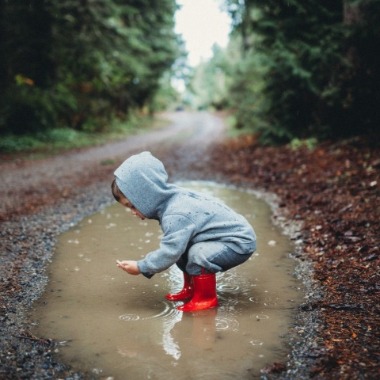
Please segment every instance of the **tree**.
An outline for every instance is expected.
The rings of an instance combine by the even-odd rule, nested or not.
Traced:
[[[210,60],[200,63],[195,69],[190,82],[190,87],[193,94],[193,104],[196,108],[205,109],[211,107],[215,109],[224,109],[227,103],[227,81],[228,81],[226,61],[228,58],[225,51],[217,45],[213,45],[213,55]]]
[[[117,0],[109,2],[98,1],[83,2],[80,8],[75,0],[55,4],[55,13],[59,15],[56,25],[55,36],[59,42],[56,56],[59,62],[66,62],[61,67],[61,81],[70,81],[66,84],[77,91],[78,107],[73,121],[80,126],[85,123],[88,114],[96,115],[98,120],[106,119],[115,111],[119,116],[128,114],[130,109],[141,108],[149,105],[159,87],[160,79],[167,69],[169,70],[177,56],[178,42],[173,30],[174,26],[173,15],[175,11],[175,2],[171,0],[159,2],[155,0],[139,1],[125,1]],[[76,35],[75,42],[71,37]]]
[[[0,131],[9,130],[16,132],[23,132],[28,129],[32,130],[43,129],[54,120],[52,107],[49,106],[49,96],[46,92],[53,81],[54,69],[51,57],[51,16],[47,10],[45,1],[41,0],[15,0],[11,2],[0,0],[0,26],[2,37],[0,44],[1,61],[0,80],[2,91],[0,97],[0,108],[1,112],[0,123]]]
[[[244,125],[250,121],[255,131],[260,133],[262,138],[285,142],[295,137],[304,138],[315,136],[322,138],[343,137],[372,130],[373,126],[378,124],[373,99],[378,99],[379,90],[375,88],[371,81],[378,78],[379,68],[377,60],[365,54],[363,47],[366,51],[379,45],[379,29],[374,20],[379,13],[379,1],[375,0],[356,1],[359,6],[361,16],[360,21],[349,24],[344,20],[343,2],[307,0],[289,0],[285,1],[269,0],[226,0],[226,7],[234,19],[235,31],[241,32],[242,40],[242,62],[236,71],[234,84],[231,88],[232,107],[236,109],[238,122]],[[367,112],[368,118],[364,124],[358,117],[362,110],[360,103],[369,105]],[[245,95],[238,94],[242,81]],[[247,100],[242,103],[238,100],[242,97]],[[370,74],[366,71],[370,67]],[[346,3],[355,3],[347,0]]]
[[[102,129],[115,117],[126,117],[131,110],[150,106],[159,87],[161,78],[171,67],[179,53],[179,41],[174,32],[174,13],[177,7],[174,0],[152,0],[138,1],[112,0],[108,1],[96,0],[64,0],[60,1],[48,0],[0,0],[0,28],[4,36],[0,44],[0,52],[5,59],[1,64],[3,69],[0,78],[4,90],[0,95],[0,132],[24,133],[53,127],[60,124],[79,129],[94,130]]]

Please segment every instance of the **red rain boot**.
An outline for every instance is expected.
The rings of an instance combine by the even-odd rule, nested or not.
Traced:
[[[177,307],[178,310],[185,312],[189,312],[201,310],[210,309],[216,307],[218,303],[216,292],[216,277],[215,272],[211,274],[204,274],[193,276],[193,282],[194,294],[191,300],[187,303],[181,306]]]
[[[193,295],[193,291],[192,276],[184,272],[183,271],[184,281],[183,289],[177,293],[171,294],[170,293],[165,296],[166,299],[170,301],[180,301],[185,300],[192,297]]]

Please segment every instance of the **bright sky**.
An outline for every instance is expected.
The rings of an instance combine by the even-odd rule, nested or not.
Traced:
[[[177,4],[182,7],[176,14],[176,32],[182,35],[186,45],[186,49],[189,53],[188,58],[190,66],[195,66],[202,60],[206,60],[212,56],[212,47],[215,43],[222,47],[226,47],[228,40],[228,36],[230,29],[230,20],[228,15],[220,10],[220,0],[177,0]]]

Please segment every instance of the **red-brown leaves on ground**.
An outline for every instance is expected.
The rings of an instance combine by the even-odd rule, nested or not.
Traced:
[[[289,147],[261,147],[256,144],[237,140],[214,147],[211,160],[215,170],[222,171],[231,181],[269,190],[279,195],[290,219],[303,221],[302,235],[304,246],[304,253],[313,263],[316,279],[324,290],[323,298],[316,307],[320,309],[323,327],[321,333],[327,353],[311,371],[313,375],[328,378],[372,378],[379,372],[380,350],[379,259],[380,217],[379,186],[380,159],[379,148],[360,138],[342,143],[325,143],[312,150],[304,148],[294,150]]]

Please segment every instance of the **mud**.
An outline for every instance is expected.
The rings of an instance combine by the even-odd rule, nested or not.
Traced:
[[[219,144],[223,138],[223,123],[221,118],[201,113],[195,115],[181,113],[172,115],[165,135],[155,133],[132,138],[102,147],[69,152],[59,157],[34,160],[23,157],[2,156],[0,164],[1,224],[0,237],[0,290],[0,377],[6,379],[98,378],[97,374],[75,370],[59,361],[60,342],[33,335],[27,314],[34,302],[40,298],[48,282],[46,268],[52,259],[57,236],[71,228],[86,217],[105,208],[112,202],[109,187],[113,169],[127,156],[143,149],[149,149],[166,163],[173,180],[187,179],[210,180],[222,183],[233,183],[252,189],[260,189],[259,195],[264,197],[272,207],[274,222],[282,227],[295,244],[294,257],[297,264],[296,274],[303,281],[306,291],[305,303],[301,306],[286,337],[289,346],[287,361],[270,363],[261,370],[263,378],[300,379],[316,378],[321,379],[376,379],[379,373],[378,304],[379,278],[377,269],[379,260],[378,245],[379,217],[378,189],[380,162],[379,148],[367,141],[355,140],[337,144],[327,143],[312,152],[302,149],[295,152],[287,147],[273,148],[258,147],[251,139],[241,139],[224,144]],[[187,127],[173,139],[180,118],[185,119]],[[345,251],[334,250],[338,246],[345,247]],[[191,134],[192,128],[198,132],[197,137]],[[323,220],[335,220],[331,225]],[[219,143],[215,146],[212,142],[217,139]],[[337,220],[334,213],[343,217]],[[97,153],[106,149],[109,153]]]
[[[140,259],[146,252],[156,249],[162,232],[155,221],[139,220],[117,204],[89,217],[59,237],[53,261],[49,266],[49,283],[43,296],[35,305],[31,318],[35,326],[32,330],[34,335],[51,338],[61,343],[59,354],[63,362],[116,379],[124,379],[126,372],[136,378],[164,378],[187,379],[190,370],[192,379],[216,378],[221,379],[259,377],[261,368],[268,363],[286,360],[287,348],[284,338],[303,296],[302,287],[294,278],[294,261],[288,257],[293,248],[288,239],[271,223],[269,206],[251,193],[203,182],[181,183],[185,187],[209,193],[216,196],[244,215],[255,228],[258,236],[258,249],[247,263],[217,276],[217,289],[219,304],[218,309],[187,315],[175,309],[176,304],[165,300],[164,295],[182,286],[182,275],[176,267],[157,275],[150,281],[140,277],[129,276],[116,268],[115,261],[121,258]]]

